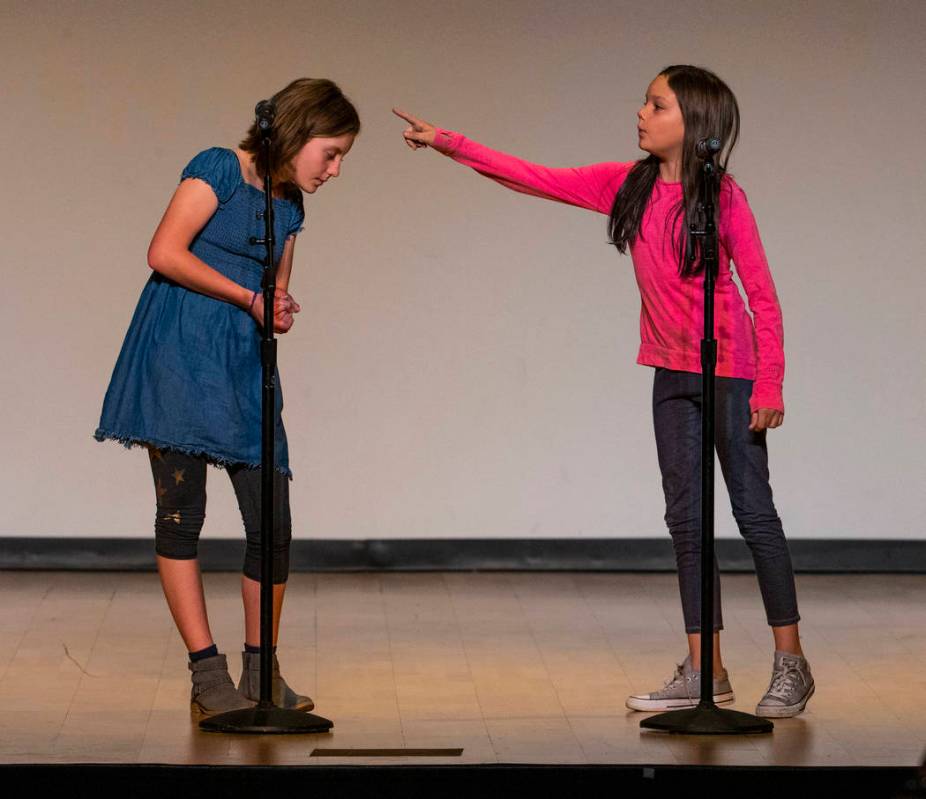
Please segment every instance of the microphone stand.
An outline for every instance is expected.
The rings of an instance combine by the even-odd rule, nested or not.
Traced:
[[[226,712],[201,721],[199,726],[203,731],[257,734],[282,734],[327,732],[333,727],[333,721],[310,713],[274,706],[272,699],[273,558],[274,507],[274,476],[275,464],[274,449],[277,342],[274,335],[274,303],[276,284],[276,267],[274,263],[274,219],[271,170],[273,107],[267,100],[257,105],[258,123],[263,135],[261,144],[265,163],[264,187],[265,211],[257,216],[264,219],[264,239],[251,238],[251,244],[263,244],[265,248],[264,268],[262,280],[264,311],[261,346],[262,381],[261,456],[261,565],[260,598],[260,699],[256,707]]]
[[[718,708],[713,699],[714,538],[714,452],[715,430],[715,371],[717,355],[717,343],[714,337],[714,290],[717,267],[717,234],[714,202],[717,178],[714,156],[722,147],[719,139],[706,139],[699,143],[697,150],[703,161],[699,191],[699,209],[703,215],[703,230],[692,222],[689,231],[691,237],[701,241],[700,254],[704,270],[704,332],[701,344],[702,390],[701,467],[701,681],[700,703],[694,708],[665,712],[641,721],[640,728],[685,734],[747,734],[772,732],[773,724],[768,720],[742,712]]]

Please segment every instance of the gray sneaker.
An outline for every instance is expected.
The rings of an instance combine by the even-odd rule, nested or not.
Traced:
[[[255,703],[242,696],[236,689],[227,669],[227,660],[223,653],[188,664],[192,679],[191,700],[191,713],[194,718],[199,719],[225,712],[253,707]]]
[[[690,708],[696,707],[700,701],[700,672],[692,669],[690,654],[682,664],[677,666],[675,674],[666,681],[662,689],[646,694],[631,695],[626,701],[626,705],[629,709],[646,712]],[[735,698],[726,669],[723,675],[713,680],[713,699],[716,704],[732,703]]]
[[[277,655],[272,654],[272,701],[277,707],[305,711],[311,711],[314,707],[314,702],[310,697],[298,694],[290,688],[281,675]],[[242,696],[257,702],[260,698],[260,653],[242,652],[243,667],[237,690]]]
[[[771,718],[785,718],[794,716],[803,711],[807,703],[814,693],[815,686],[808,662],[804,657],[776,650],[774,657],[773,673],[768,690],[756,708],[756,715]]]

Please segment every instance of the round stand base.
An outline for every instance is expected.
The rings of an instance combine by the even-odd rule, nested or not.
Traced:
[[[199,726],[203,731],[248,734],[303,734],[328,732],[333,726],[333,722],[325,718],[312,714],[294,710],[289,710],[273,706],[263,707],[257,707],[227,712],[202,720]]]
[[[714,705],[700,705],[695,708],[666,712],[643,720],[640,724],[641,728],[680,734],[703,735],[731,735],[771,733],[774,726],[771,721],[747,713],[719,708]]]

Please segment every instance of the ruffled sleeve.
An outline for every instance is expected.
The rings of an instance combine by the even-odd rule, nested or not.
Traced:
[[[241,171],[238,159],[234,152],[224,148],[214,147],[198,153],[187,165],[181,175],[181,181],[190,178],[198,179],[205,182],[213,189],[220,204],[225,204],[230,199],[241,182]]]

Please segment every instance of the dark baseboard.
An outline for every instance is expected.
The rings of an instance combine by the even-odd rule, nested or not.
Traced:
[[[294,572],[327,571],[434,571],[506,570],[527,571],[675,571],[675,559],[670,540],[657,538],[587,539],[399,539],[377,540],[294,540],[290,565]],[[145,538],[0,537],[0,570],[96,570],[149,571],[154,569],[153,540]],[[926,540],[889,540],[804,539],[789,541],[795,571],[809,573],[926,573]],[[239,571],[245,547],[241,539],[203,539],[200,543],[200,560],[204,571]],[[730,572],[753,572],[752,556],[742,539],[718,539],[716,549],[722,570]]]
[[[478,796],[528,796],[540,799],[549,797],[625,795],[631,797],[660,797],[705,794],[763,799],[785,795],[922,798],[916,767],[790,767],[585,764],[510,764],[424,765],[414,762],[400,765],[289,765],[253,766],[142,764],[0,764],[0,778],[13,796],[35,791],[35,786],[75,799],[113,794],[141,799],[204,794],[203,785],[214,795],[230,798],[305,793],[308,785],[314,793],[332,797],[391,797],[438,796],[448,799]],[[307,756],[313,745],[306,741]]]

